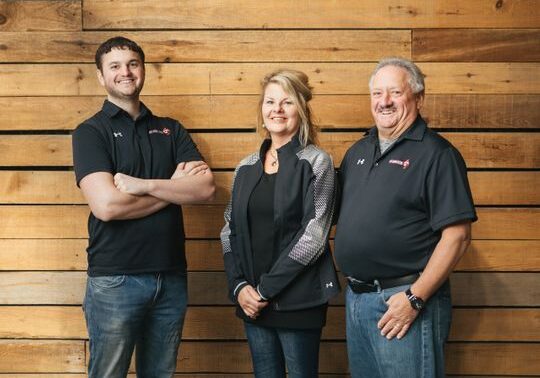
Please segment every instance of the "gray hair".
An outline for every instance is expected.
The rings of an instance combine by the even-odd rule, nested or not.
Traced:
[[[411,61],[403,58],[397,57],[389,57],[381,60],[377,65],[370,78],[369,83],[369,87],[371,91],[372,88],[373,80],[378,71],[384,67],[389,66],[393,66],[397,67],[402,68],[407,71],[408,75],[408,81],[411,88],[413,94],[420,95],[424,96],[425,89],[424,78],[425,76],[422,72],[418,66]]]

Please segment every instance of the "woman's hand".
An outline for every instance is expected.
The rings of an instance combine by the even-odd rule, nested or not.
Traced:
[[[252,319],[256,319],[262,309],[268,305],[268,302],[262,300],[255,288],[249,285],[245,285],[240,291],[238,295],[238,302],[245,314]]]

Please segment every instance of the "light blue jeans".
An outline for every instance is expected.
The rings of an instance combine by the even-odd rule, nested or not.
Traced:
[[[400,286],[371,293],[355,294],[348,286],[346,294],[346,314],[347,344],[350,370],[352,378],[387,378],[392,377],[415,378],[440,378],[445,376],[444,369],[444,345],[448,337],[451,320],[451,301],[449,284],[447,281],[427,302],[426,306],[415,320],[405,336],[400,340],[396,339],[388,340],[380,334],[377,324],[387,309],[386,301],[393,295],[407,289],[410,285]]]
[[[289,378],[316,378],[318,374],[319,347],[322,329],[290,329],[258,326],[250,323],[244,322],[247,337],[252,357],[255,378],[283,378],[287,377],[285,365],[287,368]]]
[[[187,282],[185,273],[158,273],[148,274],[88,277],[84,305],[83,304],[89,336],[90,356],[88,372],[89,378],[126,378],[134,348],[136,345],[136,365],[137,377],[146,378],[171,378],[176,368],[177,355],[187,304]]]

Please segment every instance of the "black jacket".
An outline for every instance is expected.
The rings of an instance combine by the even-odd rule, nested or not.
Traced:
[[[276,176],[274,206],[274,246],[279,249],[279,256],[270,271],[261,276],[257,289],[262,298],[269,299],[275,310],[291,310],[308,308],[326,303],[328,299],[339,292],[340,288],[329,247],[328,238],[333,214],[336,186],[335,173],[331,157],[314,145],[302,146],[296,136],[290,142],[277,150],[279,158],[279,169]],[[221,238],[230,296],[235,303],[239,289],[248,284],[255,286],[247,209],[250,196],[263,173],[263,158],[270,145],[270,140],[264,140],[259,153],[252,154],[242,160],[235,170],[231,199],[225,211],[225,225],[221,233]]]

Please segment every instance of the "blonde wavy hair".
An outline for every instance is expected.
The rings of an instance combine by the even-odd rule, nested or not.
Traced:
[[[310,144],[318,145],[317,131],[317,127],[314,123],[311,109],[309,102],[312,98],[312,88],[309,84],[309,79],[307,75],[300,71],[289,69],[279,69],[266,75],[261,82],[261,92],[258,107],[258,125],[263,125],[263,121],[262,106],[264,99],[266,87],[272,83],[278,84],[291,98],[297,107],[300,120],[299,131],[299,138],[300,142],[304,147]],[[269,137],[269,131],[263,128],[265,133],[265,137]]]

